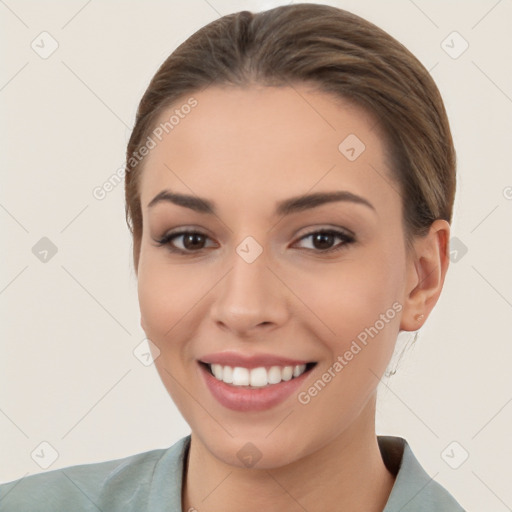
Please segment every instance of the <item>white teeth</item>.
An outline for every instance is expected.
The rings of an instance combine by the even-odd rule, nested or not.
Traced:
[[[281,382],[281,367],[277,366],[272,366],[268,371],[268,383],[271,384],[276,384],[280,382]]]
[[[256,387],[262,387],[268,385],[268,378],[266,369],[263,367],[259,367],[250,370],[250,385]]]
[[[222,379],[218,380],[222,380],[226,383],[232,383],[233,381],[233,369],[228,366],[224,366],[226,367],[222,367]]]
[[[273,366],[269,368],[261,367],[250,369],[242,367],[235,367],[225,366],[218,364],[210,364],[209,366],[215,378],[229,384],[236,386],[241,386],[264,387],[268,385],[277,384],[283,381],[288,381],[301,375],[305,372],[306,364],[291,366]]]
[[[293,376],[293,369],[295,369],[291,366],[285,366],[282,371],[282,379],[285,381],[291,380],[291,379]]]
[[[239,367],[235,367],[234,369],[233,367],[232,380],[232,384],[236,386],[245,386],[249,385],[249,371],[247,368]]]
[[[222,380],[223,376],[223,368],[221,365],[217,364],[212,364],[211,367],[212,372],[217,379]]]
[[[297,377],[301,375],[302,374],[304,370],[302,367],[306,365],[295,365],[295,366],[293,369],[293,377]]]

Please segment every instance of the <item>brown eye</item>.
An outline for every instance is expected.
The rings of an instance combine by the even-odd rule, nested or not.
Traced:
[[[312,236],[313,244],[315,248],[323,250],[323,249],[327,249],[331,248],[333,243],[335,242],[336,236],[330,233],[318,233]]]
[[[196,233],[189,233],[191,234],[179,235],[183,237],[183,245],[185,249],[190,250],[199,249],[203,248],[205,242],[205,238],[202,234]]]
[[[353,236],[341,231],[335,230],[321,230],[312,232],[302,237],[300,240],[310,239],[312,247],[306,247],[306,249],[315,251],[319,253],[336,251],[345,248],[356,240]],[[335,243],[337,239],[342,241],[341,242]]]
[[[172,252],[185,253],[189,253],[198,252],[205,248],[206,248],[206,243],[209,239],[209,237],[201,232],[193,231],[180,231],[182,232],[169,233],[165,235],[160,239],[156,240],[157,246],[167,246],[168,250]]]

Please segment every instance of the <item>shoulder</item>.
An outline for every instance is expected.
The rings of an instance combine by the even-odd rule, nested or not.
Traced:
[[[462,507],[444,487],[427,474],[415,456],[407,441],[401,437],[385,436],[378,436],[379,445],[384,462],[390,471],[395,474],[395,482],[385,508],[383,512],[429,512],[433,511],[440,512],[465,512]]]
[[[0,485],[0,512],[22,512],[95,511],[102,510],[127,512],[146,509],[149,496],[152,489],[154,476],[160,466],[164,465],[167,469],[180,466],[187,439],[183,438],[168,449],[157,449],[110,461],[72,466],[26,477]],[[181,485],[181,471],[178,475]],[[172,489],[172,481],[167,483]]]

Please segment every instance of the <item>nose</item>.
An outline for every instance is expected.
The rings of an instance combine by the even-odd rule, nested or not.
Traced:
[[[220,282],[210,312],[213,320],[222,330],[229,331],[238,337],[248,337],[273,330],[284,324],[289,316],[289,295],[287,288],[269,267],[265,251],[257,259],[250,263],[245,260],[235,252],[230,270]]]

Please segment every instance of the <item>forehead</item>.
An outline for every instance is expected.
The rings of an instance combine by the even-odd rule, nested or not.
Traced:
[[[197,103],[194,107],[180,110],[180,106],[188,104],[189,96],[162,112],[156,124],[161,127],[160,140],[152,134],[156,145],[145,158],[140,190],[143,207],[157,194],[166,189],[207,197],[233,198],[243,196],[256,196],[276,199],[310,192],[342,188],[381,201],[397,201],[396,188],[389,185],[389,172],[386,155],[387,148],[376,127],[375,119],[364,110],[346,101],[304,86],[274,87],[254,86],[243,88],[227,86],[216,86],[192,95]],[[174,123],[165,125],[172,115]]]

